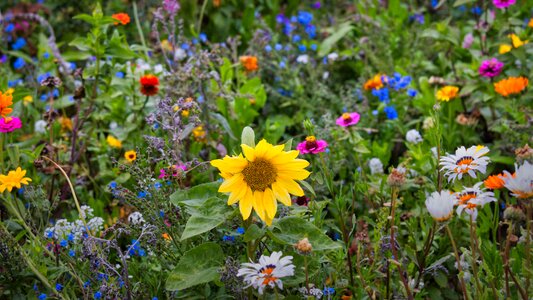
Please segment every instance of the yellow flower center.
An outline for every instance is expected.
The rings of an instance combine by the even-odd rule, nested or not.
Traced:
[[[348,113],[343,113],[342,116],[343,119],[347,122],[351,120],[351,115]]]
[[[307,136],[306,139],[307,142],[311,143],[316,142],[316,137],[314,136]]]
[[[242,173],[244,177],[244,180],[253,191],[263,191],[276,181],[277,174],[275,166],[269,161],[261,158],[256,158],[254,162],[249,162],[247,166],[243,169]]]

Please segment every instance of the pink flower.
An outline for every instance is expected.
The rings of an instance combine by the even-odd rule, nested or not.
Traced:
[[[472,46],[474,39],[474,37],[472,33],[468,33],[464,38],[462,44],[462,48],[467,49],[468,49]]]
[[[351,112],[353,113],[343,113],[341,117],[340,117],[336,120],[336,124],[340,126],[345,127],[352,125],[354,125],[358,123],[360,119],[360,115],[356,112]]]
[[[480,67],[479,68],[479,74],[482,76],[491,78],[499,75],[503,69],[504,63],[495,58],[491,58],[493,59],[483,61]]]
[[[502,9],[506,8],[516,3],[516,0],[493,0],[493,3],[497,8]]]
[[[0,119],[0,132],[5,133],[11,132],[22,127],[22,123],[20,119],[17,117],[6,117]]]
[[[320,153],[325,151],[327,146],[328,146],[327,142],[323,140],[318,140],[313,136],[308,136],[304,142],[299,143],[296,149],[300,151],[301,153],[306,154],[310,153],[315,154]]]

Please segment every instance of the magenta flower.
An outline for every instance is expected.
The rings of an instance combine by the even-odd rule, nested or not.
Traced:
[[[336,124],[340,126],[345,127],[352,125],[354,125],[358,123],[360,119],[360,115],[356,112],[351,112],[353,113],[343,113],[341,117],[340,117],[336,120]]]
[[[313,154],[317,154],[325,151],[327,146],[328,146],[327,142],[323,140],[318,140],[313,136],[308,136],[304,142],[299,143],[296,149],[300,151],[301,153],[306,154],[310,153]]]
[[[516,2],[516,0],[493,0],[493,3],[497,8],[502,9],[503,9],[515,4]]]
[[[490,78],[498,76],[502,71],[503,69],[504,63],[495,58],[491,58],[493,59],[483,61],[480,67],[479,68],[479,73],[481,76]]]
[[[20,119],[17,117],[7,117],[5,118],[1,118],[0,121],[0,132],[4,133],[8,133],[13,131],[22,127],[22,123]]]

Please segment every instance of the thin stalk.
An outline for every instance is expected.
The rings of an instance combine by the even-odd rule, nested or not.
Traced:
[[[526,277],[525,288],[526,294],[529,294],[530,284],[530,279],[532,270],[531,269],[531,257],[530,253],[531,245],[531,222],[532,216],[531,203],[526,203],[526,209],[527,215],[526,222],[526,239],[525,248],[526,270]]]
[[[208,1],[209,0],[204,0],[204,1],[201,8],[200,15],[198,19],[197,28],[197,33],[200,34],[201,32],[201,28],[203,20],[204,14],[205,16],[205,11]]]
[[[305,278],[306,288],[308,295],[309,293],[309,285],[308,268],[307,255],[304,254],[304,262]]]
[[[355,266],[360,282],[364,289],[367,293],[370,299],[373,299],[371,291],[371,288],[369,288],[362,274],[359,266],[360,258],[360,249],[359,245],[357,245],[356,254],[356,262]]]
[[[147,60],[149,57],[148,52],[142,29],[140,23],[138,15],[138,13],[136,1],[133,1],[133,7],[134,17],[140,40],[145,52],[146,58]]]
[[[465,282],[464,281],[462,267],[461,267],[459,254],[456,246],[454,238],[450,229],[448,225],[446,223],[445,227],[448,235],[450,239],[456,260],[459,273],[459,277],[463,294],[464,299],[467,300],[469,299],[467,294]]]
[[[477,249],[476,244],[474,240],[475,236],[474,229],[473,221],[473,217],[474,216],[470,215],[470,242],[471,246],[472,262],[473,273],[475,281],[476,289],[476,299],[479,299],[480,295],[482,291],[481,286],[478,275],[477,264]]]
[[[508,226],[506,241],[504,253],[503,258],[504,259],[505,281],[506,296],[510,298],[511,298],[511,295],[509,287],[509,274],[515,283],[521,295],[524,300],[528,298],[526,293],[521,286],[518,281],[512,273],[509,264],[510,239],[510,238],[513,233],[513,225],[511,221]]]

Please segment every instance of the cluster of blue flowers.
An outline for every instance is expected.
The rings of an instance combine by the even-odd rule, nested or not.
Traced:
[[[129,249],[128,253],[130,256],[134,256],[136,255],[141,257],[146,256],[146,253],[144,249],[142,247],[141,249],[140,243],[138,240],[134,239],[132,239],[132,244]]]
[[[242,227],[238,227],[236,230],[236,232],[235,235],[231,235],[224,235],[222,239],[223,243],[224,242],[232,243],[235,242],[235,236],[236,235],[241,235],[245,233],[245,229]]]

